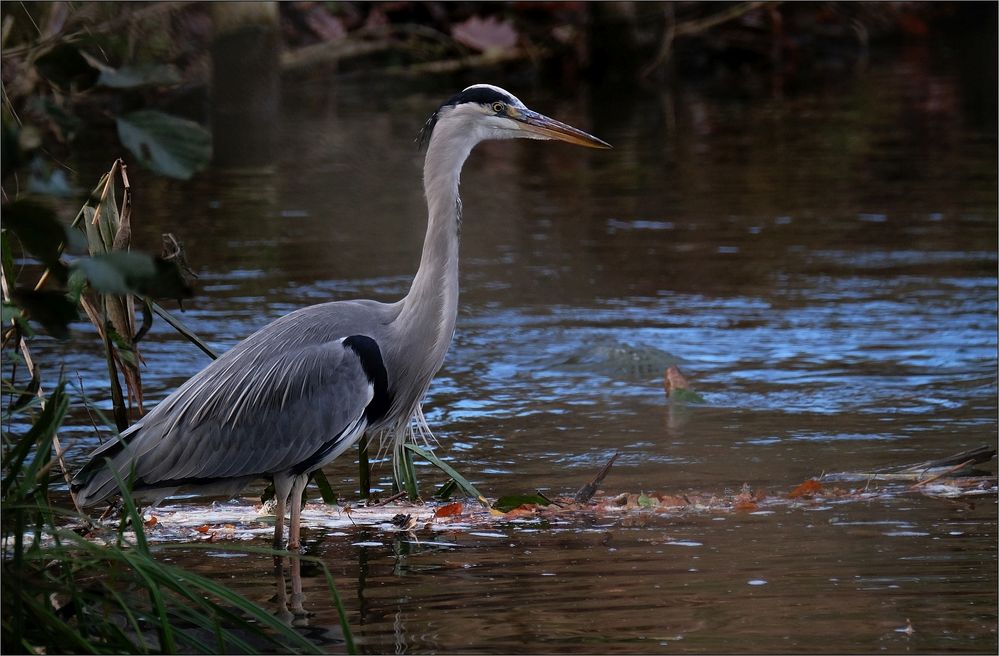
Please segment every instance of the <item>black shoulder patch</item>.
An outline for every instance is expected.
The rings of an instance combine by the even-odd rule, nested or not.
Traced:
[[[358,356],[363,369],[374,390],[373,398],[365,409],[365,417],[369,426],[375,423],[386,415],[391,405],[391,400],[388,389],[388,378],[381,353],[376,341],[365,335],[352,335],[343,340],[344,345],[351,348]]]
[[[514,101],[510,96],[490,87],[474,86],[457,93],[441,105],[427,121],[421,130],[418,140],[418,144],[421,149],[429,140],[437,121],[441,109],[445,107],[451,107],[470,102],[482,104],[487,104],[498,101],[511,105]]]

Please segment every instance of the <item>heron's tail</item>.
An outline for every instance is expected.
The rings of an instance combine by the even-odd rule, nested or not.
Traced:
[[[119,487],[115,477],[115,472],[123,481],[128,479],[132,462],[125,438],[139,425],[136,425],[115,439],[104,444],[92,453],[89,460],[74,477],[71,483],[71,489],[78,503],[83,507],[96,505],[119,491]]]

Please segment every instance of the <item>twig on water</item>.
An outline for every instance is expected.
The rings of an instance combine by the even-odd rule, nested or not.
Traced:
[[[369,508],[382,507],[387,505],[401,498],[405,497],[408,493],[405,491],[401,491],[381,501],[371,505],[367,506]]]
[[[614,453],[597,474],[594,479],[582,487],[577,492],[574,498],[577,503],[586,503],[593,497],[601,483],[607,475],[611,467],[620,453]]]

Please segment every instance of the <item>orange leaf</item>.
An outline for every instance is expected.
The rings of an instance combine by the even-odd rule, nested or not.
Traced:
[[[651,497],[657,500],[659,506],[672,507],[680,507],[689,505],[687,501],[683,497],[679,496],[662,494],[652,494]]]
[[[536,504],[523,504],[506,512],[503,516],[508,519],[532,515],[536,514],[536,512],[539,506]]]
[[[143,522],[145,527],[147,528],[151,528],[155,526],[156,525],[158,521],[156,516],[151,516],[149,519]]]
[[[758,509],[758,505],[754,502],[750,501],[738,501],[734,506],[735,511],[754,511]]]
[[[440,507],[435,511],[434,516],[438,518],[460,515],[463,509],[463,503],[459,502],[455,502]]]
[[[209,530],[209,525],[208,527],[207,523],[196,528],[195,530],[201,533],[207,533]]]
[[[809,497],[822,490],[823,488],[822,484],[814,479],[809,479],[796,487],[788,494],[789,498]]]

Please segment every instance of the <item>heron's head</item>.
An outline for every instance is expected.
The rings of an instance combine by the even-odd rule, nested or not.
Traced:
[[[612,148],[606,142],[575,128],[528,109],[518,98],[501,88],[486,84],[476,84],[465,89],[445,102],[427,121],[420,135],[420,144],[428,142],[435,131],[444,129],[467,136],[475,142],[488,139],[500,139],[521,138],[558,140],[593,148]]]

